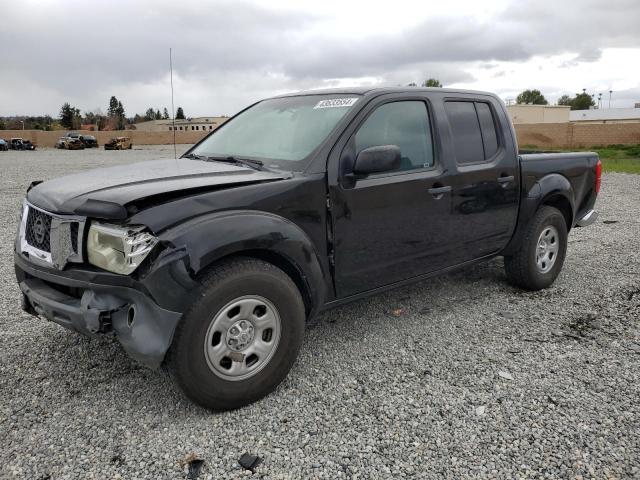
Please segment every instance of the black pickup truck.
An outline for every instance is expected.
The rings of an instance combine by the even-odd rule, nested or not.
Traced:
[[[24,309],[86,335],[113,335],[133,358],[150,367],[166,365],[190,399],[206,407],[223,410],[247,404],[271,392],[287,376],[301,345],[306,322],[322,310],[378,292],[502,255],[509,282],[532,291],[550,286],[563,267],[570,228],[595,222],[594,204],[600,187],[601,163],[594,153],[518,155],[515,134],[503,104],[494,94],[444,89],[402,88],[362,88],[299,93],[262,100],[239,113],[176,160],[161,160],[87,171],[30,186],[24,203],[15,249],[15,267]]]

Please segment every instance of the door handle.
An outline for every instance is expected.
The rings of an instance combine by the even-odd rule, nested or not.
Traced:
[[[452,188],[451,186],[441,186],[437,187],[429,188],[428,191],[431,195],[432,194],[435,199],[438,200],[442,198],[444,194],[449,192],[453,189]]]
[[[512,175],[510,176],[502,176],[497,179],[498,183],[503,184],[505,184],[514,181],[515,177]]]

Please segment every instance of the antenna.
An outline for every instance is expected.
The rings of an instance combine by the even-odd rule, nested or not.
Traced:
[[[170,47],[169,51],[170,63],[170,72],[171,94],[172,118],[173,141],[174,151],[174,159],[177,159],[176,138],[175,116],[174,105],[174,99],[173,80],[172,57],[172,50]]]

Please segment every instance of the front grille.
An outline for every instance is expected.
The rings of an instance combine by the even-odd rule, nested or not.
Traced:
[[[52,217],[49,215],[39,210],[33,208],[29,208],[26,224],[25,233],[25,237],[28,244],[42,251],[50,253],[51,251],[50,239],[51,223]]]
[[[78,222],[74,222],[70,224],[71,244],[73,252],[77,254],[78,252],[78,238],[79,226]]]

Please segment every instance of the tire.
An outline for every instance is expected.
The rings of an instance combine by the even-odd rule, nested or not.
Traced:
[[[508,282],[523,289],[534,291],[546,288],[553,284],[560,272],[566,255],[567,245],[567,226],[564,216],[558,209],[548,206],[543,206],[535,214],[529,225],[518,250],[511,256],[505,256],[504,261]],[[539,244],[541,254],[538,255]]]
[[[206,408],[216,410],[227,410],[241,407],[262,398],[274,390],[286,376],[294,363],[302,343],[305,325],[305,308],[300,292],[289,276],[271,264],[256,259],[242,258],[218,265],[202,281],[198,298],[184,315],[176,330],[166,362],[169,371],[189,399]],[[251,340],[232,337],[240,328],[252,329],[239,331],[242,336],[246,331]],[[261,324],[274,327],[260,332]],[[257,347],[265,350],[256,355]],[[251,325],[242,325],[242,321]]]

